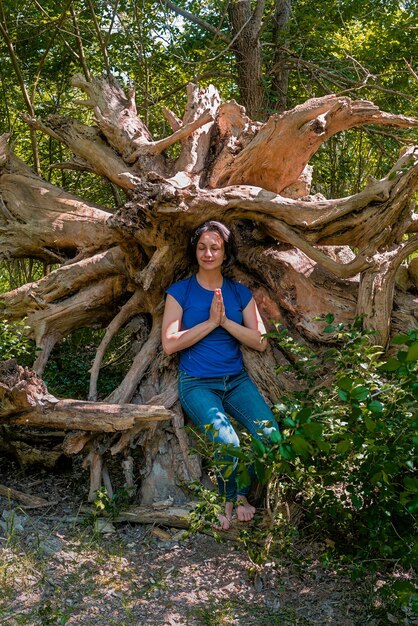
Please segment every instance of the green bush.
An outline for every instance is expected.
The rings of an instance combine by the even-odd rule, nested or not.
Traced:
[[[414,538],[416,513],[418,509],[418,480],[414,473],[417,446],[418,406],[418,329],[394,337],[392,344],[393,355],[385,359],[381,348],[370,343],[370,333],[362,330],[361,319],[349,326],[333,325],[333,316],[327,316],[325,331],[335,336],[336,344],[319,358],[308,350],[295,345],[293,350],[299,354],[299,374],[307,383],[304,390],[284,398],[276,410],[282,429],[280,441],[268,446],[254,441],[255,467],[259,480],[273,482],[268,491],[277,497],[300,502],[310,531],[318,530],[332,538],[335,544],[362,557],[399,559],[408,566],[417,558],[418,544]],[[278,329],[272,335],[289,350],[293,343],[286,331]]]
[[[29,339],[27,335],[28,328],[23,321],[19,322],[12,322],[0,321],[0,361],[11,359],[16,359],[20,365],[29,366],[33,363],[36,351],[34,342]]]
[[[318,533],[336,550],[360,559],[398,560],[407,567],[413,564],[418,554],[415,518],[418,507],[418,480],[414,473],[417,447],[418,405],[418,330],[411,330],[393,339],[389,357],[384,356],[382,348],[371,343],[371,332],[363,331],[361,319],[348,326],[334,325],[332,315],[326,317],[325,331],[332,336],[334,346],[320,355],[294,342],[287,331],[278,327],[270,334],[295,361],[292,371],[300,380],[302,389],[283,397],[275,409],[281,432],[275,432],[270,442],[243,437],[241,448],[237,450],[227,446],[213,446],[212,458],[219,459],[229,454],[238,458],[238,480],[242,485],[249,481],[248,465],[253,464],[258,481],[267,486],[267,508],[281,516],[283,502],[299,503],[303,518],[297,532]],[[272,527],[279,527],[282,520],[275,520],[273,514]]]
[[[103,329],[95,329],[83,328],[75,331],[60,341],[54,348],[45,370],[43,378],[50,392],[59,397],[69,397],[79,399],[85,399],[88,395],[90,379],[90,370],[95,357],[97,348],[105,332]],[[129,333],[121,332],[110,345],[107,353],[108,359],[104,364],[98,383],[99,400],[103,398],[111,392],[121,381],[132,359],[131,353],[126,350],[126,343],[129,343]]]

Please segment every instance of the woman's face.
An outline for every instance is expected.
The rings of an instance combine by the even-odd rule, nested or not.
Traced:
[[[225,258],[225,248],[223,238],[215,231],[207,231],[201,235],[198,241],[196,249],[196,256],[199,267],[206,270],[220,269]]]

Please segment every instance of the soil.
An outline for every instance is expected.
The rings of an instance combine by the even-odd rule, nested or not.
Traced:
[[[213,537],[198,534],[187,537],[176,529],[122,523],[98,532],[94,518],[81,510],[86,501],[88,476],[77,466],[62,474],[33,469],[24,471],[12,461],[2,458],[0,462],[0,483],[32,495],[46,498],[51,505],[44,508],[26,509],[14,501],[0,498],[0,623],[34,625],[58,624],[102,626],[222,626],[239,625],[252,626],[335,625],[342,626],[394,624],[413,624],[413,619],[400,610],[390,612],[382,603],[377,590],[386,583],[383,575],[362,573],[361,579],[353,580],[353,567],[338,567],[327,557],[332,549],[328,541],[317,538],[293,545],[292,557],[277,554],[262,566],[255,566],[242,545],[232,542],[218,542]]]

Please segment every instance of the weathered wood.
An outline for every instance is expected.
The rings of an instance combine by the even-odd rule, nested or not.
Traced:
[[[13,359],[0,364],[0,419],[0,423],[53,428],[64,430],[77,430],[93,432],[117,432],[131,429],[135,426],[145,428],[162,421],[169,421],[173,416],[172,412],[163,406],[128,404],[109,404],[98,402],[81,401],[68,399],[59,400],[49,394],[44,384],[33,371],[19,366]]]
[[[46,499],[35,496],[30,495],[6,486],[0,484],[0,495],[8,499],[12,499],[22,503],[25,507],[29,508],[33,508],[44,507],[49,505],[49,503]]]
[[[66,435],[62,444],[62,449],[65,454],[71,456],[79,453],[94,436],[89,433],[83,432],[71,432]]]
[[[5,136],[0,137],[0,191],[1,195],[0,212],[0,257],[32,257],[45,259],[49,263],[61,263],[67,260],[69,251],[82,251],[87,255],[94,254],[97,250],[110,248],[115,239],[115,234],[105,225],[110,213],[99,206],[68,193],[37,176],[29,167],[12,154],[5,141]]]
[[[45,445],[36,448],[36,441],[34,444],[4,439],[0,435],[0,453],[16,459],[20,467],[42,467],[49,470],[55,470],[61,463],[65,462],[64,453],[60,450],[51,449]]]
[[[131,404],[110,404],[71,400],[60,400],[54,406],[44,409],[38,407],[31,409],[21,410],[16,415],[10,407],[6,410],[0,410],[0,423],[55,428],[70,430],[79,430],[97,432],[117,432],[129,429],[138,424],[146,428],[156,422],[169,421],[172,417],[172,413],[163,406],[135,405]]]
[[[337,132],[369,123],[387,125],[403,128],[417,126],[418,122],[416,118],[388,114],[379,110],[373,103],[365,100],[352,100],[345,96],[328,95],[321,98],[315,98],[280,115],[272,115],[250,144],[233,159],[218,180],[218,186],[246,184],[259,186],[267,190],[286,195],[286,189],[298,180],[312,156],[324,142]]]
[[[90,468],[90,485],[88,497],[88,502],[93,502],[96,498],[98,492],[102,485],[102,479],[103,459],[101,454],[96,450],[92,450],[83,461],[83,468],[85,469]]]
[[[164,508],[132,506],[123,511],[116,517],[115,522],[128,522],[186,529],[190,528],[190,520],[189,516],[196,504],[192,502],[182,506],[168,506]],[[236,517],[231,520],[231,527],[227,530],[221,530],[217,528],[211,528],[203,524],[199,532],[211,535],[215,534],[225,539],[234,540],[238,540],[240,536],[241,531],[254,526],[268,529],[271,522],[268,512],[262,509],[260,509],[251,523],[242,522],[238,521]],[[280,512],[291,522],[297,524],[300,514],[300,508],[292,503],[291,507],[285,504],[280,508]]]
[[[160,406],[173,407],[179,413],[175,383],[175,360],[161,355],[160,334],[165,290],[170,283],[194,271],[185,253],[191,231],[207,219],[219,219],[234,227],[238,238],[238,264],[227,274],[250,286],[265,321],[282,323],[302,342],[322,344],[333,339],[313,317],[332,312],[338,322],[351,322],[356,312],[362,314],[384,344],[392,332],[418,325],[414,264],[402,268],[404,279],[398,290],[395,281],[399,265],[418,249],[414,194],[418,184],[418,150],[412,146],[404,150],[390,172],[381,180],[370,180],[362,191],[346,198],[327,199],[320,195],[309,195],[312,175],[309,159],[329,137],[338,132],[370,123],[403,128],[418,127],[418,119],[382,112],[371,102],[333,95],[316,98],[263,122],[254,122],[235,101],[221,104],[217,88],[189,85],[184,118],[166,112],[173,134],[155,139],[138,114],[132,89],[127,95],[113,77],[87,81],[78,75],[73,81],[88,97],[80,104],[94,110],[96,128],[57,116],[43,122],[27,117],[28,124],[65,143],[75,154],[78,166],[100,174],[125,191],[115,212],[74,197],[42,180],[11,154],[6,136],[0,137],[0,245],[7,258],[31,257],[60,265],[50,275],[0,297],[0,315],[7,320],[27,319],[30,335],[41,349],[34,367],[42,373],[55,344],[78,328],[97,326],[108,328],[96,354],[91,373],[90,402],[53,399],[29,374],[16,384],[0,379],[1,421],[91,433],[86,437],[66,437],[63,448],[72,454],[84,449],[97,454],[91,487],[108,480],[102,454],[122,452],[139,444],[142,449],[140,492],[145,502],[152,502],[154,490],[173,494],[182,480],[199,478],[199,468],[189,459],[181,415],[170,423],[173,414]],[[139,314],[146,330],[136,344],[124,378],[103,403],[96,403],[98,377],[111,340]],[[289,364],[292,358],[273,342],[263,356],[244,350],[245,365],[265,395],[272,402],[299,383],[292,376],[274,374],[275,363]],[[239,31],[232,50],[237,55],[246,52],[260,25],[260,3],[245,17],[249,2],[228,7]],[[260,71],[254,66],[252,73],[252,94],[256,94]],[[163,149],[179,142],[174,158]],[[155,427],[162,420],[168,421],[165,429]],[[107,438],[103,433],[116,433],[121,435]]]

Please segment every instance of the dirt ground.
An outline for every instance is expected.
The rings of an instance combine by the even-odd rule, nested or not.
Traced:
[[[88,476],[75,469],[64,474],[54,474],[40,470],[23,471],[11,461],[0,458],[0,483],[30,494],[46,498],[51,504],[46,508],[24,509],[17,502],[0,497],[0,624],[112,626],[231,626],[291,626],[295,625],[348,626],[418,623],[399,609],[391,612],[382,603],[377,590],[385,583],[385,577],[369,573],[354,581],[349,567],[338,567],[324,564],[323,554],[329,552],[329,546],[318,539],[296,545],[292,559],[280,554],[260,568],[255,567],[241,545],[231,542],[218,542],[210,536],[196,535],[184,539],[177,529],[166,528],[164,538],[158,538],[154,527],[124,523],[116,525],[113,533],[96,532],[93,518],[80,511],[86,500]]]

